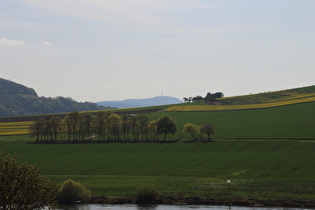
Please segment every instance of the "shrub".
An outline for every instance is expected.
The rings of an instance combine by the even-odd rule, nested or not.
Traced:
[[[39,169],[35,165],[31,165],[26,162],[22,162],[20,157],[17,156],[15,152],[14,156],[9,154],[5,157],[3,156],[3,152],[0,152],[0,209],[38,209],[46,207],[55,207],[55,200],[57,196],[58,189],[56,185],[52,182],[42,177],[41,177]]]
[[[62,185],[60,189],[58,197],[58,201],[61,203],[66,203],[84,200],[90,197],[91,195],[91,191],[88,189],[84,188],[81,184],[81,183],[73,181],[74,180],[68,179],[70,180],[66,180]]]
[[[149,204],[153,203],[157,200],[158,194],[154,188],[150,186],[144,186],[140,188],[139,189],[136,195],[136,203],[141,204]]]

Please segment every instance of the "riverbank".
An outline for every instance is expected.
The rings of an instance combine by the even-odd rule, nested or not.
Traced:
[[[300,201],[302,200],[282,199],[284,200],[277,199],[273,200],[269,199],[254,200],[250,200],[242,198],[237,198],[239,199],[231,200],[231,206],[257,207],[279,207],[302,208],[315,208],[315,200],[306,200]],[[228,199],[222,199],[216,200],[211,198],[207,199],[196,197],[190,197],[186,198],[178,197],[170,197],[160,196],[153,204],[162,205],[200,205],[223,206],[229,206],[229,203]],[[135,199],[131,197],[108,198],[104,197],[93,197],[88,200],[81,202],[89,204],[136,204]]]

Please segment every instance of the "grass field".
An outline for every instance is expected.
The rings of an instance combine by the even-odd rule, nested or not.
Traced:
[[[214,138],[270,138],[268,139],[277,138],[291,139],[298,138],[315,139],[315,113],[315,102],[310,103],[304,103],[265,109],[245,110],[221,111],[215,111],[203,112],[199,111],[183,112],[161,112],[149,115],[152,119],[156,119],[162,115],[167,114],[174,119],[177,123],[179,130],[175,136],[176,137],[181,133],[184,124],[188,122],[200,125],[211,122],[214,126],[215,130]]]
[[[85,144],[34,144],[34,139],[27,135],[13,135],[28,133],[28,126],[33,122],[6,122],[0,123],[0,151],[7,153],[16,153],[32,164],[36,164],[43,175],[54,181],[59,185],[67,179],[71,178],[81,183],[92,190],[93,196],[99,196],[116,199],[123,197],[133,197],[139,187],[146,185],[154,186],[162,196],[183,199],[209,199],[219,203],[227,203],[227,188],[226,179],[232,179],[232,197],[234,203],[244,201],[248,203],[268,203],[272,205],[273,201],[278,205],[294,205],[301,206],[310,203],[314,207],[315,203],[315,102],[301,103],[305,99],[310,100],[315,89],[313,85],[312,87],[271,93],[263,95],[253,95],[236,98],[226,98],[223,106],[244,106],[244,103],[255,106],[255,109],[242,109],[210,111],[201,111],[200,104],[194,104],[195,111],[171,111],[165,108],[173,106],[156,107],[156,112],[142,113],[154,121],[166,113],[176,121],[179,129],[174,136],[169,135],[168,138],[183,140],[175,143],[115,143],[101,144],[97,143]],[[215,126],[214,142],[203,143],[199,142],[187,143],[188,136],[182,134],[183,125],[188,122],[199,125],[210,122]],[[279,104],[272,107],[257,108],[262,101]],[[182,104],[181,107],[190,107],[192,104]],[[142,111],[138,108],[131,111]],[[290,105],[282,106],[290,101]]]
[[[315,172],[315,142],[311,141],[251,141],[218,141],[210,143],[130,143],[94,144],[33,144],[20,141],[13,142],[1,141],[0,146],[1,150],[5,152],[16,152],[31,163],[36,164],[44,174],[63,174],[86,175],[90,174],[97,175],[137,175],[150,176],[159,175],[195,176],[246,177],[244,178],[263,177],[267,177],[313,179]]]
[[[3,136],[0,140],[0,149],[6,153],[16,152],[31,164],[35,164],[41,169],[41,173],[59,185],[65,180],[71,178],[80,182],[92,190],[93,196],[104,196],[109,198],[130,197],[134,196],[138,188],[144,185],[154,186],[161,195],[166,196],[185,198],[190,197],[209,198],[225,202],[227,197],[226,180],[231,178],[233,190],[232,199],[237,200],[289,200],[311,201],[315,199],[315,141],[263,141],[259,140],[233,141],[221,140],[209,143],[126,143],[98,144],[34,144],[29,142],[27,136],[8,139]]]

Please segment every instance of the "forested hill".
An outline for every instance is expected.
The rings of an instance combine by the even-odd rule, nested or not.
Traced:
[[[5,116],[12,116],[29,115],[42,114],[57,113],[77,111],[86,111],[97,110],[110,109],[111,107],[100,106],[94,103],[88,102],[80,103],[82,102],[77,102],[72,99],[59,96],[55,98],[38,97],[38,96],[34,89],[23,86],[25,85],[18,84],[14,82],[0,78],[0,117]]]

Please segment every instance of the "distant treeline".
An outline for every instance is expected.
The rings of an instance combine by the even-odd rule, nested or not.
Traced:
[[[78,102],[68,97],[63,97],[59,96],[54,98],[48,97],[38,97],[37,93],[32,88],[28,88],[24,86],[11,81],[0,78],[0,117],[9,116],[34,115],[41,114],[71,112],[75,110],[82,111],[102,110],[111,108],[113,107],[98,106],[97,104],[89,102]]]
[[[12,96],[0,95],[0,116],[11,116],[32,115],[45,114],[54,113],[72,112],[73,110],[84,111],[100,110],[109,109],[113,107],[108,107],[100,106],[94,103],[88,102],[78,102],[68,97],[67,98],[59,96],[55,98],[38,97],[29,95],[16,95]]]
[[[183,98],[184,102],[204,102],[210,104],[211,104],[215,103],[217,98],[223,98],[224,96],[225,95],[221,92],[212,93],[208,92],[206,96],[204,97],[197,95],[199,96],[191,97],[185,97]]]
[[[150,121],[147,116],[137,115],[123,114],[119,116],[113,112],[107,111],[100,111],[93,115],[90,113],[82,113],[75,111],[67,115],[63,118],[56,116],[48,118],[41,118],[33,123],[30,127],[30,133],[36,138],[36,142],[55,142],[59,141],[76,142],[88,142],[98,141],[105,142],[129,142],[150,141],[154,142],[159,141],[166,141],[167,134],[175,134],[178,129],[176,122],[167,115],[161,117],[155,121]],[[203,136],[207,136],[207,139],[210,140],[210,136],[214,131],[212,125],[208,124],[198,127],[195,125],[188,123],[184,127],[183,133],[184,132],[192,136],[194,141],[203,139]],[[209,125],[211,125],[212,129],[209,133]]]

